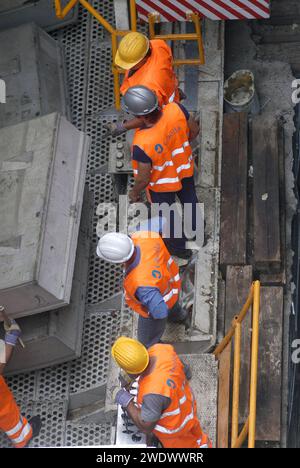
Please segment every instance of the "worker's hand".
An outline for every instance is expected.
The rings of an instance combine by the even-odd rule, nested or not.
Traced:
[[[179,100],[181,101],[186,99],[187,97],[183,90],[180,88],[178,88]]]
[[[21,334],[21,330],[20,328],[14,319],[11,319],[11,323],[8,327],[5,323],[4,326],[6,332],[4,340],[6,344],[13,346],[15,346],[17,342],[17,341]]]
[[[124,408],[126,408],[133,399],[135,397],[132,395],[126,390],[122,388],[117,393],[115,397],[115,403],[120,405]]]
[[[125,371],[121,370],[119,376],[119,380],[122,387],[125,388],[129,387],[135,379],[134,379],[128,375]]]
[[[134,190],[130,190],[128,195],[129,199],[129,200],[131,203],[135,203],[141,201],[141,199],[140,194],[137,194]]]
[[[116,137],[121,135],[127,131],[128,130],[124,127],[124,123],[119,121],[115,122],[109,122],[103,125],[107,132],[105,136],[109,136]]]

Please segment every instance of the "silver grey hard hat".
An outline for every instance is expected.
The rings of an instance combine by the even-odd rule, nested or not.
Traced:
[[[140,85],[138,86],[134,86],[129,88],[124,96],[122,102],[122,106],[125,111],[137,116],[140,116],[149,114],[158,108],[158,100],[156,94],[151,90],[144,86]]]

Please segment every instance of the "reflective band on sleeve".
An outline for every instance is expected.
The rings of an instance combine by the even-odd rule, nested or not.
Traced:
[[[159,432],[167,434],[174,434],[182,430],[186,425],[186,424],[194,418],[194,415],[193,410],[184,420],[180,426],[176,429],[171,430],[169,429],[164,428],[163,426],[157,425],[156,425],[154,429]]]
[[[137,175],[138,174],[138,170],[134,169],[133,172],[133,173]]]
[[[186,170],[191,168],[191,167],[190,163],[186,163],[188,164],[184,164],[180,166],[177,168],[176,169],[177,173],[179,173],[183,170]]]
[[[172,297],[173,297],[174,294],[178,294],[178,289],[172,289],[169,293],[164,296],[163,298],[165,302],[169,302],[167,301]]]
[[[170,257],[167,263],[168,266],[170,266],[174,261],[172,257]]]
[[[8,431],[6,431],[7,436],[11,437],[12,436],[18,432],[22,429],[23,425],[22,418],[15,426],[15,427]]]
[[[173,102],[175,98],[175,90],[172,95],[171,95],[169,99],[169,103]]]
[[[29,423],[26,423],[26,424],[23,429],[20,435],[16,438],[11,438],[12,441],[15,445],[25,441],[27,437],[31,430],[31,427]]]

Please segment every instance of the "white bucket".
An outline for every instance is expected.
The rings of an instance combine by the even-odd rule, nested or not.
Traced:
[[[253,73],[249,70],[239,70],[234,73],[225,81],[224,88],[224,98],[225,102],[229,108],[229,112],[250,112],[253,114],[259,113],[259,104],[257,95],[255,90],[254,81],[254,77]]]

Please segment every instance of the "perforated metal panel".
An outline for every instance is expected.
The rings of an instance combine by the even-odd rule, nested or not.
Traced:
[[[69,392],[70,367],[71,363],[68,363],[43,369],[37,372],[37,391],[36,398],[40,400],[47,399],[65,399],[67,400]]]
[[[65,440],[65,446],[88,446],[92,445],[94,446],[107,445],[111,444],[111,435],[112,428],[110,423],[105,423],[100,425],[96,424],[85,424],[67,423],[66,429]]]
[[[25,401],[27,400],[31,400],[35,398],[36,386],[36,372],[31,372],[29,373],[20,374],[10,377],[6,378],[6,382],[13,394],[15,398],[21,400]]]
[[[110,352],[111,346],[118,333],[120,325],[120,313],[111,311],[99,313],[95,312],[90,313],[85,319],[82,352],[81,358],[75,361],[71,367],[70,388],[70,393],[77,393],[97,386],[102,383],[106,382],[107,375],[110,356]]]

